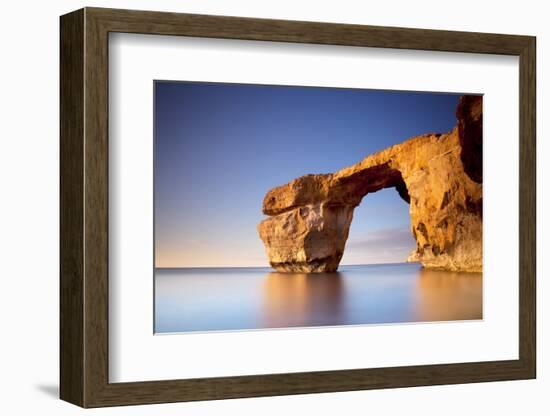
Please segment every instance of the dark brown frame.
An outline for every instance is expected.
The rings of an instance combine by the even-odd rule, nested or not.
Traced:
[[[536,259],[535,120],[536,98],[535,82],[536,42],[535,37],[523,36],[275,20],[92,8],[86,8],[62,16],[60,20],[61,37],[60,41],[61,89],[60,94],[61,128],[60,303],[60,395],[62,399],[83,407],[90,407],[343,391],[536,378],[536,372],[536,282],[535,269]],[[511,55],[519,56],[520,74],[519,132],[520,176],[519,359],[515,360],[348,370],[124,383],[109,383],[108,375],[108,37],[109,32],[119,32],[356,46]]]

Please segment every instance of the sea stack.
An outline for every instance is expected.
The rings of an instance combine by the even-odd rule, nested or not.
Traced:
[[[481,272],[482,265],[482,96],[462,96],[457,107],[457,124],[453,130],[444,134],[430,133],[415,137],[366,157],[358,163],[333,173],[305,175],[268,191],[263,201],[263,214],[270,216],[258,224],[258,232],[264,244],[271,267],[282,272],[335,272],[343,255],[355,206],[368,201],[367,195],[392,186],[409,205],[411,232],[416,241],[416,247],[407,260],[420,262],[424,267],[454,271]]]

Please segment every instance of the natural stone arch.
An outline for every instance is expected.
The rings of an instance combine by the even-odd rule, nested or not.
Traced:
[[[410,203],[411,231],[416,241],[416,248],[408,260],[419,261],[426,267],[466,271],[482,271],[482,199],[481,156],[470,154],[480,147],[482,125],[481,96],[463,96],[457,110],[458,124],[451,132],[444,134],[429,134],[418,136],[369,156],[358,163],[331,174],[306,175],[268,191],[263,202],[263,213],[270,216],[258,225],[259,234],[264,243],[271,266],[280,271],[297,272],[328,272],[336,270],[344,252],[354,209],[367,194],[394,186],[403,199]]]

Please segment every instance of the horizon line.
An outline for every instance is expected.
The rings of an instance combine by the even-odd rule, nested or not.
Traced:
[[[155,271],[157,269],[228,269],[232,268],[236,269],[247,268],[271,268],[276,271],[272,266],[266,265],[268,266],[262,265],[264,266],[181,266],[159,267],[154,267]],[[374,263],[366,263],[346,264],[342,264],[338,267],[353,266],[358,266],[381,265],[388,265],[405,264],[409,264],[420,263],[418,262],[410,262],[406,261],[400,262]]]

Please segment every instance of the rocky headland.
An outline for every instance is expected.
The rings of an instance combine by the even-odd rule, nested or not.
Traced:
[[[385,188],[395,188],[403,200],[410,204],[411,232],[416,241],[416,248],[410,255],[407,261],[419,261],[424,267],[446,270],[480,272],[482,265],[482,96],[461,96],[456,113],[458,123],[452,131],[442,134],[430,133],[415,137],[366,157],[358,163],[333,173],[304,175],[267,192],[263,202],[263,213],[269,216],[258,225],[258,232],[264,244],[271,266],[279,272],[336,272],[343,254],[354,210],[360,203],[368,203],[367,195]]]

